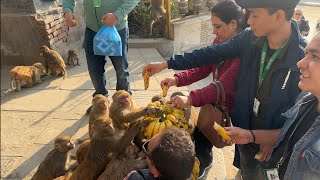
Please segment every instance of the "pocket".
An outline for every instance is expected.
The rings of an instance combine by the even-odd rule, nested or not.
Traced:
[[[320,176],[320,153],[318,150],[316,153],[316,151],[312,149],[308,149],[303,152],[304,158],[307,166],[305,167],[307,168],[314,172],[314,173],[318,173]],[[301,163],[304,164],[305,164],[305,163]]]

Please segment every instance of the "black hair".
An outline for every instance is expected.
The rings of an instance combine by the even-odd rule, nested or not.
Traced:
[[[248,26],[244,17],[243,11],[242,11],[241,7],[236,4],[234,0],[223,0],[225,1],[221,1],[214,6],[211,10],[211,12],[212,16],[216,16],[221,19],[224,23],[228,24],[233,20],[235,20],[237,23],[237,31],[239,32],[247,27],[249,27]]]
[[[163,131],[160,135],[159,143],[154,148],[150,154],[149,158],[160,173],[160,177],[157,179],[166,180],[185,180],[189,178],[192,172],[194,166],[195,158],[195,148],[193,143],[189,135],[183,130],[176,127],[171,127],[173,128],[168,128]]]
[[[284,11],[285,15],[287,21],[290,21],[291,20],[293,15],[295,11],[295,9],[293,8],[284,9],[272,8],[266,8],[268,11],[269,15],[272,15],[273,14],[279,10],[280,10]]]

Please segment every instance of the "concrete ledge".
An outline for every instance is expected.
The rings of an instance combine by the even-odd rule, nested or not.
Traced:
[[[315,6],[320,7],[320,1],[318,2],[304,1],[305,2],[301,2],[297,5],[311,6]]]
[[[174,51],[174,41],[172,40],[168,40],[164,38],[156,38],[154,39],[129,39],[129,48],[156,48],[161,55],[161,56],[166,57],[173,55]]]

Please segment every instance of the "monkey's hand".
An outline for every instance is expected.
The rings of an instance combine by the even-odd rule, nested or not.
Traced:
[[[157,109],[153,107],[146,107],[145,109],[146,115],[155,115],[157,113]]]
[[[138,122],[137,125],[141,128],[145,128],[153,121],[151,120],[142,120]]]

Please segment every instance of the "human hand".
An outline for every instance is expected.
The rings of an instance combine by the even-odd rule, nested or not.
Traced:
[[[270,158],[272,154],[273,150],[274,147],[271,145],[260,145],[260,155],[256,158],[259,162],[268,161],[269,161]]]
[[[168,89],[169,88],[172,86],[176,86],[177,84],[176,78],[174,77],[168,77],[170,78],[166,78],[161,81],[161,86],[162,90],[166,85]]]
[[[172,97],[168,103],[172,105],[169,105],[173,108],[174,107],[181,109],[185,108],[189,106],[190,106],[190,100],[188,96],[175,96],[173,97]]]
[[[149,77],[155,74],[160,72],[165,69],[169,67],[168,66],[167,62],[154,62],[152,63],[151,63],[144,67],[143,70],[142,74],[145,74],[143,73],[148,72]]]
[[[253,139],[252,135],[249,130],[244,129],[237,127],[224,127],[227,132],[228,135],[231,136],[232,141],[237,144],[247,144],[253,141]]]
[[[103,14],[101,21],[102,21],[104,25],[109,26],[114,26],[118,21],[118,20],[117,16],[113,13],[108,13],[104,15]]]
[[[301,33],[302,36],[306,36],[307,32],[303,31]]]
[[[73,14],[74,13],[68,12],[67,11],[64,15],[64,17],[66,21],[67,26],[72,27],[76,26],[77,24],[77,23]]]

